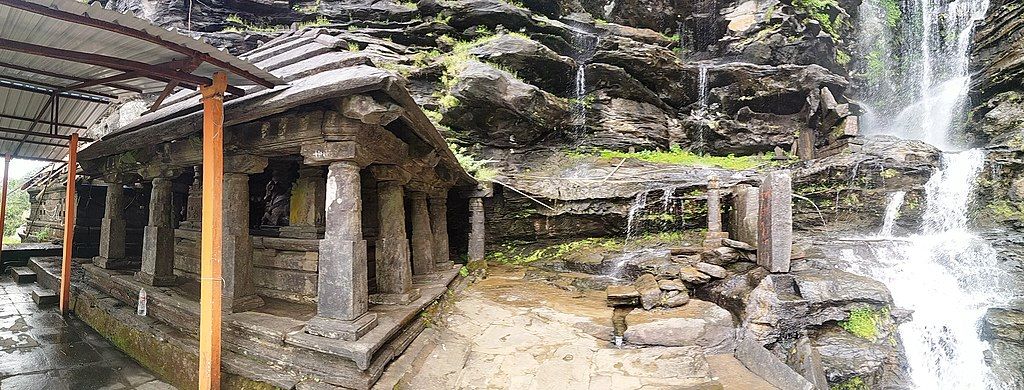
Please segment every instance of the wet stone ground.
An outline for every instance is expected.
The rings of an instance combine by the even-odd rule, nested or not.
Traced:
[[[31,297],[32,289],[38,288],[35,284],[17,285],[7,276],[0,277],[0,389],[6,390],[117,389],[175,389],[157,379],[153,375],[120,351],[81,321],[73,317],[64,318],[53,308],[37,308]]]

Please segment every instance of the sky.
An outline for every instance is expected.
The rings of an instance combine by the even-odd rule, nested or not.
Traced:
[[[13,159],[9,171],[12,179],[18,179],[26,177],[35,173],[44,167],[52,163],[45,162],[25,160]],[[0,164],[2,164],[2,158],[0,158]],[[2,177],[2,171],[0,171],[0,177]]]

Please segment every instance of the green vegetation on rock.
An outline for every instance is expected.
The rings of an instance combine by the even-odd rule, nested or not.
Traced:
[[[557,259],[569,254],[589,249],[621,250],[623,244],[617,240],[608,238],[588,238],[570,242],[557,244],[534,250],[526,249],[522,246],[511,243],[502,244],[502,250],[492,252],[487,255],[487,261],[503,264],[514,265],[521,265],[543,260]]]
[[[806,13],[812,18],[818,21],[824,31],[838,41],[840,40],[838,28],[843,22],[841,16],[837,16],[834,21],[827,12],[829,8],[840,8],[836,0],[793,0],[793,5]]]
[[[870,388],[864,382],[860,377],[855,376],[840,383],[835,385],[831,386],[830,390],[869,390]]]
[[[497,171],[493,168],[486,166],[493,161],[487,160],[481,160],[477,159],[464,148],[450,142],[449,146],[458,161],[463,168],[476,179],[483,182],[491,182],[497,175]]]
[[[668,151],[655,150],[628,152],[605,150],[599,150],[594,153],[602,159],[635,159],[647,162],[693,166],[716,167],[733,170],[745,170],[754,169],[769,163],[771,158],[769,154],[748,156],[713,156],[697,154],[683,149],[677,145],[673,145]],[[586,156],[589,154],[578,153],[574,156]]]
[[[222,32],[276,32],[285,30],[287,26],[279,25],[272,25],[246,20],[237,14],[231,14],[224,20],[233,25],[226,28]]]
[[[870,308],[860,308],[851,310],[850,314],[847,320],[840,322],[840,326],[849,332],[857,336],[874,342],[878,338],[879,331],[878,327],[882,319],[882,315],[888,315],[882,310],[877,310]]]
[[[1020,207],[1006,200],[997,200],[988,204],[987,209],[988,213],[995,219],[1001,221],[1005,221],[1024,220],[1024,211],[1022,211]]]

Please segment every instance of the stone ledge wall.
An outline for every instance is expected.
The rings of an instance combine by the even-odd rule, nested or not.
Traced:
[[[251,236],[253,247],[253,278],[259,295],[294,302],[311,304],[316,303],[319,239],[301,239],[255,236]],[[175,229],[175,260],[174,267],[176,276],[198,279],[200,271],[199,257],[201,236],[199,231],[183,229]]]

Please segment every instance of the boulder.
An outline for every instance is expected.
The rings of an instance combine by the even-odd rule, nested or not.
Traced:
[[[727,247],[732,248],[738,250],[751,252],[756,251],[756,247],[746,242],[724,238],[721,243]]]
[[[630,344],[652,346],[699,346],[705,348],[706,353],[730,353],[735,347],[735,327],[732,315],[727,311],[709,302],[694,299],[690,299],[686,305],[681,307],[650,312],[634,311],[627,315],[626,321],[629,326],[624,334],[624,340]]]
[[[711,277],[694,267],[681,267],[679,274],[680,279],[687,283],[694,285],[700,285],[706,283],[711,280]]]
[[[735,354],[736,358],[749,370],[769,383],[782,390],[811,390],[815,389],[813,384],[809,382],[802,376],[784,363],[757,341],[748,337],[742,337],[737,343]]]
[[[604,89],[594,93],[595,98],[588,111],[587,122],[589,133],[583,141],[589,146],[597,148],[615,150],[627,150],[631,148],[652,150],[668,148],[671,130],[675,121],[670,113],[652,104],[608,96]]]
[[[606,291],[608,304],[610,306],[635,306],[639,304],[640,294],[634,286],[628,285],[613,285],[607,287]]]
[[[657,94],[660,99],[675,107],[680,107],[696,101],[696,73],[683,72],[684,68],[677,55],[667,48],[660,46],[648,44],[624,37],[614,36],[606,36],[599,39],[597,51],[591,62],[613,65],[624,69],[627,73]]]
[[[465,140],[498,147],[521,147],[533,144],[564,126],[567,119],[567,104],[556,96],[517,79],[509,73],[476,61],[468,61],[456,77],[456,82],[451,91],[452,96],[458,99],[458,104],[444,113],[442,123],[469,132]]]
[[[680,280],[676,279],[667,279],[665,280],[659,280],[658,283],[660,288],[665,291],[687,291],[686,287]]]
[[[635,281],[634,286],[639,295],[640,303],[645,310],[650,310],[660,303],[662,292],[654,275],[646,273],[642,275]]]
[[[700,260],[706,263],[722,266],[730,264],[740,260],[742,254],[735,249],[727,246],[723,247],[720,247],[707,251],[701,253]]]
[[[698,262],[693,266],[698,270],[703,273],[717,279],[722,279],[728,276],[726,269],[716,265],[700,262]]]
[[[888,362],[890,353],[883,343],[876,343],[854,335],[837,326],[833,326],[813,339],[814,348],[820,353],[826,376],[833,383],[840,382],[855,376],[866,378],[874,378]]]
[[[674,308],[685,305],[689,302],[690,298],[688,292],[685,290],[675,290],[671,291],[667,291],[663,296],[663,299],[661,305],[666,308]]]
[[[517,31],[531,24],[531,15],[529,11],[501,0],[457,0],[435,2],[444,10],[439,12],[446,12],[450,17],[448,24],[454,28],[462,30],[472,28],[476,26],[485,26],[493,31],[499,25],[511,31]]]
[[[572,76],[575,72],[576,64],[572,58],[562,56],[545,46],[521,34],[503,34],[471,49],[469,53],[485,61],[500,65],[506,69],[513,71],[521,79],[546,91],[559,96],[571,97]]]

